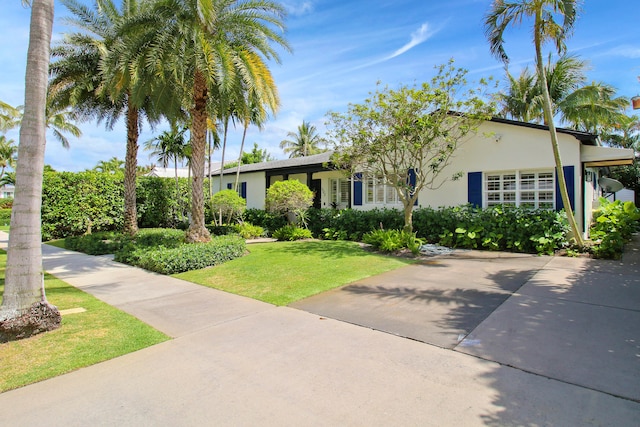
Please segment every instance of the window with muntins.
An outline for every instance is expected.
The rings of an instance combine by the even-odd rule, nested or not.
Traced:
[[[350,184],[349,180],[345,179],[330,179],[331,191],[331,203],[338,205],[347,205],[349,202],[349,190]]]
[[[398,195],[396,189],[391,185],[387,184],[381,175],[370,175],[366,177],[365,184],[366,194],[365,203],[370,204],[394,204],[399,203]]]
[[[484,176],[484,192],[485,206],[504,205],[545,209],[554,209],[555,191],[554,171],[517,171],[486,173]]]

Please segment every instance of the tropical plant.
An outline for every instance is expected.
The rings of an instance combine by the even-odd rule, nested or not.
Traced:
[[[129,24],[128,28],[136,31],[138,42],[147,41],[143,55],[136,54],[138,59],[157,74],[155,78],[170,87],[175,99],[179,100],[181,105],[188,106],[190,116],[192,148],[191,167],[193,175],[192,186],[191,223],[186,237],[190,242],[210,240],[204,221],[204,192],[203,188],[208,104],[215,103],[211,109],[217,113],[216,119],[225,119],[230,109],[222,107],[240,98],[237,93],[255,84],[256,70],[263,65],[265,59],[279,61],[279,56],[274,44],[288,49],[288,45],[280,33],[284,28],[283,19],[285,11],[282,5],[269,0],[225,1],[201,0],[159,0],[153,3],[153,11],[145,17]]]
[[[286,214],[290,223],[294,223],[295,221],[303,216],[305,211],[312,206],[314,194],[306,185],[296,180],[277,181],[268,188],[265,203],[267,211],[277,213]]]
[[[93,170],[103,173],[114,174],[119,173],[123,171],[124,161],[117,158],[118,157],[114,157],[108,160],[102,160],[97,163]]]
[[[235,221],[241,218],[242,214],[246,208],[246,200],[240,196],[233,190],[224,190],[217,193],[212,197],[211,204],[211,208],[214,213],[216,225],[232,224]]]
[[[456,171],[446,177],[442,173],[451,162],[454,152],[466,137],[475,133],[482,122],[491,118],[494,107],[493,103],[484,101],[482,97],[488,82],[482,80],[477,87],[458,94],[466,85],[466,70],[456,69],[451,61],[447,64],[437,67],[438,73],[431,81],[418,86],[402,86],[395,90],[387,88],[374,92],[363,104],[350,104],[346,114],[334,113],[330,114],[330,134],[336,142],[335,154],[332,159],[337,168],[348,171],[349,176],[366,173],[368,179],[377,181],[393,190],[404,207],[405,231],[412,232],[412,213],[420,192],[424,189],[436,189],[449,179],[457,179],[460,174]]]
[[[155,156],[157,161],[165,168],[173,161],[176,187],[176,200],[179,200],[180,188],[179,189],[178,163],[184,161],[188,156],[188,144],[186,140],[185,135],[187,128],[178,128],[177,124],[172,124],[170,130],[164,131],[159,135],[149,140],[144,143],[144,148],[151,151],[150,156]]]
[[[289,154],[289,158],[308,156],[321,153],[326,150],[320,148],[321,143],[326,145],[326,140],[317,133],[316,127],[305,121],[303,121],[301,125],[299,125],[296,132],[288,132],[287,137],[291,139],[282,140],[280,143],[280,148],[282,148],[285,154]]]
[[[65,34],[61,42],[53,48],[52,55],[50,91],[53,105],[71,106],[82,119],[95,118],[100,122],[105,121],[107,129],[111,129],[124,114],[127,130],[126,141],[125,170],[124,231],[132,235],[137,232],[136,196],[135,189],[139,127],[143,117],[152,124],[158,122],[159,116],[156,106],[171,103],[172,97],[163,97],[166,91],[152,89],[156,79],[144,74],[145,67],[130,58],[136,54],[129,52],[127,56],[120,52],[113,52],[116,42],[126,43],[132,36],[123,29],[124,22],[142,13],[147,2],[136,0],[122,0],[119,8],[113,0],[96,0],[92,8],[77,0],[61,0],[71,13],[65,23],[77,28],[77,32]]]
[[[15,145],[13,140],[8,140],[5,135],[0,135],[0,180],[5,176],[5,172],[7,167],[15,168],[15,164],[17,156],[18,147]]]
[[[0,342],[27,337],[42,332],[58,328],[61,324],[61,316],[57,308],[47,302],[44,289],[41,244],[40,211],[46,135],[46,119],[45,114],[47,95],[47,78],[54,12],[54,0],[33,0],[32,4],[26,70],[24,113],[19,132],[19,153],[16,171],[16,189],[12,214],[13,229],[9,237],[5,281],[2,304],[0,308]]]
[[[542,49],[544,44],[548,42],[554,43],[557,52],[563,54],[566,50],[565,40],[573,29],[578,12],[579,0],[519,0],[515,1],[495,0],[484,19],[485,33],[490,45],[490,52],[507,65],[509,60],[504,47],[504,33],[509,26],[521,24],[524,19],[533,19],[533,40],[535,52],[535,61],[537,74],[542,92],[544,117],[549,130],[556,168],[557,179],[563,203],[574,238],[579,248],[584,245],[582,236],[577,224],[570,202],[566,183],[564,176],[557,135],[553,115],[553,108],[544,66]],[[563,19],[561,24],[556,19]]]

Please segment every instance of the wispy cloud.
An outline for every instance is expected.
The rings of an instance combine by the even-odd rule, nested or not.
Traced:
[[[387,57],[383,60],[388,60],[396,57],[423,43],[431,37],[436,32],[431,30],[428,23],[424,23],[418,30],[412,33],[410,41]]]
[[[295,16],[299,16],[304,15],[313,11],[314,9],[313,3],[310,1],[300,1],[302,2],[294,1],[289,1],[283,3],[285,7],[289,14]]]
[[[627,45],[623,45],[615,48],[609,51],[610,54],[627,58],[635,59],[640,58],[640,47],[633,46]]]

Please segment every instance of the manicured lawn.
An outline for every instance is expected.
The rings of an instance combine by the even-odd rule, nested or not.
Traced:
[[[371,253],[361,249],[355,242],[337,241],[299,241],[252,244],[248,246],[250,254],[214,267],[177,274],[173,276],[188,281],[278,305],[286,305],[309,296],[412,263],[411,260]]]
[[[135,318],[98,300],[92,296],[73,287],[47,274],[45,281],[48,300],[62,310],[82,307],[86,312],[64,315],[61,329],[18,341],[0,344],[0,392],[5,391],[49,378],[128,353],[168,340],[167,336]],[[0,292],[3,291],[6,254],[0,250]]]

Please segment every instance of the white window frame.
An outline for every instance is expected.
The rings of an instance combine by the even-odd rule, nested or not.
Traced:
[[[364,196],[364,203],[370,205],[387,205],[400,204],[401,202],[395,187],[385,182],[384,177],[381,175],[366,174],[363,184]]]
[[[340,178],[331,178],[330,181],[330,203],[340,207],[348,206],[349,202],[350,194],[350,187],[351,183],[348,179]]]
[[[555,209],[556,192],[555,187],[555,169],[546,169],[544,170],[519,170],[488,172],[483,173],[483,206],[507,205],[537,209]]]

